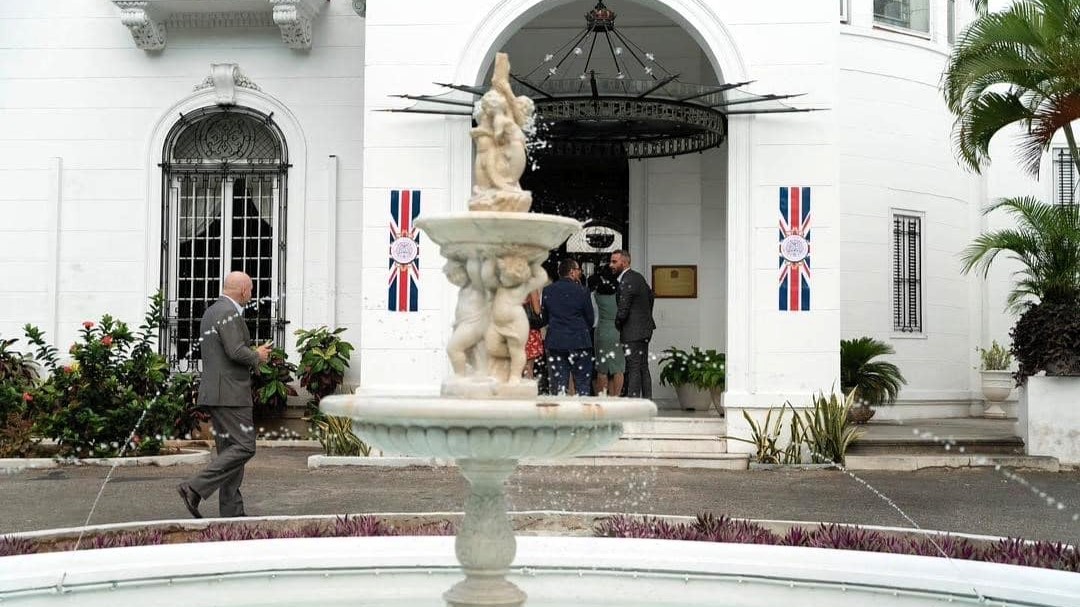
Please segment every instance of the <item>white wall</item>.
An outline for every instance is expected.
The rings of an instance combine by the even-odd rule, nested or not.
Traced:
[[[154,167],[161,151],[148,149],[156,124],[170,125],[169,108],[192,95],[192,89],[208,75],[210,63],[238,63],[243,73],[296,118],[299,139],[288,142],[294,166],[290,173],[289,295],[289,332],[329,321],[327,282],[327,155],[336,154],[340,161],[341,323],[358,327],[358,315],[349,316],[350,303],[359,299],[356,237],[359,233],[363,189],[362,130],[364,86],[364,25],[347,0],[332,0],[314,21],[312,50],[289,50],[276,26],[168,30],[168,46],[161,52],[139,51],[113,3],[102,0],[0,1],[0,205],[0,335],[15,336],[26,321],[41,324],[60,345],[74,339],[79,322],[110,313],[132,323],[141,319],[147,297],[157,288],[160,190]],[[50,214],[50,188],[59,190],[61,232],[58,249],[48,242],[57,228]],[[51,301],[49,275],[55,270],[59,277],[57,324],[42,301]],[[345,334],[358,341],[358,331]]]
[[[966,415],[971,391],[973,357],[981,311],[977,279],[960,275],[959,253],[974,235],[978,215],[979,179],[958,165],[950,141],[952,120],[938,87],[949,49],[945,34],[945,2],[932,4],[931,40],[872,27],[872,2],[853,0],[851,23],[841,26],[839,53],[840,79],[836,111],[841,151],[840,182],[843,252],[843,338],[870,336],[891,343],[898,353],[892,358],[909,380],[900,395],[901,402],[940,405],[901,413],[898,409],[879,408],[879,418],[901,415]],[[891,211],[910,211],[923,216],[923,334],[908,335],[892,332],[893,305]]]

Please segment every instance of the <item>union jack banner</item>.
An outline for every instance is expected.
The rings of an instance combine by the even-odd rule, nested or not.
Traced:
[[[390,200],[391,221],[389,227],[389,264],[390,274],[388,282],[388,311],[413,312],[418,311],[419,251],[419,233],[414,224],[419,213],[421,194],[420,190],[392,190]]]
[[[779,311],[810,311],[810,276],[811,187],[779,187]]]

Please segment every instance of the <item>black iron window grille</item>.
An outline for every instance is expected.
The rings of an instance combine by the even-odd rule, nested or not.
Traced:
[[[287,154],[283,136],[270,117],[244,108],[208,108],[184,115],[171,132],[164,147],[161,279],[161,288],[166,298],[166,322],[160,344],[172,367],[183,371],[200,369],[200,320],[205,311],[220,295],[222,277],[230,271],[243,270],[253,279],[253,300],[247,305],[244,315],[254,341],[283,345],[285,324],[285,238]]]
[[[923,294],[921,270],[922,241],[921,216],[912,215],[893,214],[893,285],[894,289],[893,322],[893,331],[908,333],[921,333],[923,329],[923,311],[922,306]]]
[[[1054,188],[1054,202],[1058,204],[1074,204],[1076,201],[1077,173],[1074,162],[1068,148],[1055,148],[1052,158],[1053,162]]]

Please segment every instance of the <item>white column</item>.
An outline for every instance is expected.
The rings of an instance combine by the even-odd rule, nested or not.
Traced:
[[[337,269],[338,193],[338,160],[336,155],[329,155],[327,163],[328,188],[327,203],[327,300],[328,304],[327,317],[327,324],[332,329],[337,328]]]
[[[49,270],[48,317],[52,325],[51,332],[51,338],[55,341],[59,333],[59,292],[60,252],[62,232],[62,157],[53,157],[49,159],[48,182],[49,222],[51,229],[49,252],[50,258]]]
[[[753,321],[752,254],[751,155],[752,151],[751,132],[752,116],[731,116],[728,125],[728,142],[727,249],[728,254],[727,285],[727,341],[726,345],[727,365],[725,395],[725,406],[746,406],[752,403],[755,388],[753,380]]]

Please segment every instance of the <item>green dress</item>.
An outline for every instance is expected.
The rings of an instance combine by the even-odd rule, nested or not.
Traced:
[[[617,309],[615,294],[603,295],[597,293],[593,293],[597,305],[598,319],[594,337],[595,369],[597,374],[609,374],[623,373],[625,369],[625,354],[624,347],[619,341],[619,333],[615,325],[615,320]]]

